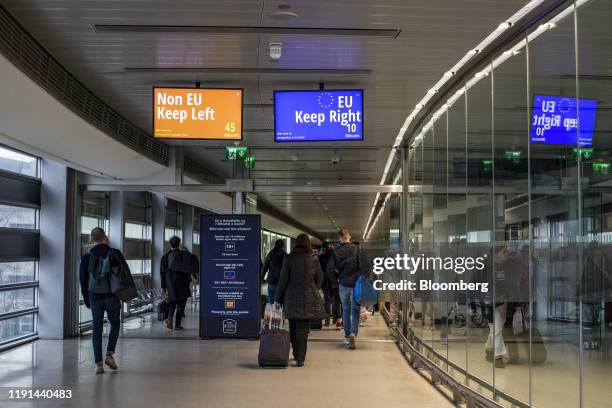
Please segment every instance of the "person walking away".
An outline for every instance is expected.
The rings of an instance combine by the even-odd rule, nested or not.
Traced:
[[[324,296],[324,303],[326,315],[325,324],[324,322],[325,327],[329,327],[330,323],[330,317],[333,316],[333,323],[338,327],[341,315],[340,306],[340,299],[338,291],[338,281],[335,273],[332,275],[326,273],[328,263],[333,253],[333,245],[328,242],[323,242],[322,246],[323,250],[319,257],[320,266],[324,274],[324,278],[322,288]]]
[[[110,277],[113,267],[121,265],[127,266],[123,254],[117,249],[112,248],[108,245],[108,241],[105,231],[98,227],[92,230],[90,234],[90,240],[93,246],[81,259],[79,272],[80,278],[80,287],[85,306],[91,310],[93,327],[92,340],[95,362],[95,374],[104,374],[103,362],[112,370],[118,370],[114,355],[120,330],[120,323],[121,301],[111,292]],[[102,351],[104,319],[105,311],[110,325],[106,356],[103,361]]]
[[[169,306],[168,317],[164,322],[167,328],[171,330],[183,330],[182,321],[184,314],[187,301],[191,294],[190,285],[192,277],[197,278],[197,263],[194,256],[185,249],[180,248],[181,239],[176,236],[172,236],[169,241],[171,249],[162,257],[160,264],[161,286],[167,299]],[[176,323],[173,326],[173,317]]]
[[[318,259],[312,249],[309,237],[305,234],[300,234],[296,239],[295,245],[291,252],[286,258],[280,273],[275,300],[275,304],[282,304],[285,317],[289,319],[290,333],[290,340],[296,367],[304,366],[307,349],[308,336],[310,328],[310,321],[314,319],[320,319],[324,313],[322,301],[319,292],[323,279],[323,274]]]
[[[274,248],[268,253],[264,261],[261,273],[263,277],[267,274],[268,299],[268,303],[273,304],[275,297],[279,278],[283,262],[287,254],[285,250],[285,240],[279,239],[275,241]]]
[[[342,323],[344,327],[344,344],[350,349],[356,349],[356,337],[359,329],[360,309],[359,305],[355,303],[353,295],[355,284],[361,272],[359,257],[359,250],[357,246],[351,242],[351,235],[347,228],[342,228],[338,234],[340,244],[334,251],[327,266],[327,273],[333,276],[334,272],[338,278],[339,286],[339,292],[342,308]]]
[[[493,316],[493,323],[488,323],[489,329],[489,334],[485,346],[485,356],[487,359],[494,358],[494,363],[496,368],[503,368],[506,366],[504,359],[508,357],[508,354],[503,336],[503,329],[506,321],[508,305],[506,287],[508,283],[506,269],[508,269],[507,261],[509,254],[507,247],[503,245],[496,248],[495,258],[493,265],[493,282],[495,286],[495,294]]]

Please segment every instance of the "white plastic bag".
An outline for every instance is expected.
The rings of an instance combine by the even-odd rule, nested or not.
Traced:
[[[264,314],[264,322],[263,326],[265,327],[269,327],[268,326],[271,318],[272,310],[273,305],[269,303],[266,303]]]
[[[282,329],[284,324],[283,317],[283,309],[282,305],[276,304],[271,304],[267,303],[266,306],[264,316],[264,323],[263,327],[269,329]]]
[[[523,316],[522,309],[520,308],[516,308],[513,317],[512,325],[513,329],[513,333],[516,335],[521,333],[524,331]]]

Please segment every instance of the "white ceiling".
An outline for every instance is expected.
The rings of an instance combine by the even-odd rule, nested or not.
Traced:
[[[1,0],[7,9],[70,71],[96,94],[130,120],[147,131],[151,129],[151,87],[157,85],[188,86],[198,80],[205,87],[244,87],[246,104],[264,106],[245,107],[244,124],[245,140],[257,157],[256,169],[249,175],[261,184],[285,185],[298,184],[378,184],[389,150],[407,114],[441,75],[471,48],[523,5],[526,0],[326,0],[288,0],[284,1],[232,0]],[[365,88],[365,141],[341,145],[336,142],[274,145],[272,95],[274,89],[316,89],[319,82],[325,82],[327,88],[352,87]],[[97,24],[268,26],[379,29],[401,29],[398,38],[343,36],[168,33],[96,33],[92,26]],[[322,210],[318,203],[305,200],[301,194],[287,193],[281,198],[270,195],[262,196],[298,220],[322,233],[335,230],[332,218],[340,225],[352,225],[356,236],[360,236],[368,215],[373,195],[363,194],[347,195],[343,205],[327,206],[328,210]],[[146,73],[124,72],[129,67],[149,68],[170,67],[235,68],[281,68],[370,69],[370,75],[191,73],[164,72]],[[232,177],[232,165],[223,161],[223,142],[182,142],[188,155],[225,177]],[[278,21],[269,17],[281,4],[288,4],[299,17],[290,21]],[[267,44],[272,41],[284,43],[283,56],[279,62],[269,61]],[[337,149],[343,160],[336,166],[329,161]],[[298,161],[289,161],[289,153],[297,154]],[[301,205],[282,205],[291,202]]]

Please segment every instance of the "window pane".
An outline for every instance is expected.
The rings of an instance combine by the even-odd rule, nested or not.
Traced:
[[[0,263],[0,285],[12,284],[14,283],[27,282],[36,280],[36,261],[30,261],[28,262],[20,262]]]
[[[79,306],[79,324],[82,325],[92,322],[92,317],[91,310],[88,308],[83,304],[82,304],[80,305]]]
[[[182,239],[182,231],[178,229],[172,228],[165,228],[165,241],[169,241],[173,236],[177,236]]]
[[[126,260],[131,272],[133,275],[146,274],[151,274],[151,259],[134,259],[132,260]]]
[[[578,162],[572,152],[576,145],[561,145],[538,143],[531,143],[529,153],[531,181],[530,226],[533,232],[532,262],[531,321],[531,405],[539,407],[557,407],[562,400],[565,407],[580,407],[580,351],[580,309],[579,305],[580,255],[576,240],[579,230],[579,184],[583,178],[579,175]],[[574,18],[571,14],[555,24],[555,28],[542,34],[529,44],[529,102],[533,105],[536,95],[576,98],[576,63],[574,27]],[[508,378],[509,385],[517,380]],[[554,377],[554,385],[549,381]]]
[[[37,158],[10,150],[2,147],[0,147],[0,169],[22,174],[33,177],[37,177]]]
[[[149,225],[133,223],[129,223],[125,222],[125,237],[133,239],[151,239],[151,226]]]
[[[37,210],[29,208],[19,207],[4,205],[0,205],[0,228],[34,229],[36,229]]]
[[[34,314],[1,321],[0,322],[0,342],[4,342],[10,339],[34,333]]]
[[[97,227],[103,228],[106,232],[108,229],[108,221],[107,219],[91,217],[85,216],[81,216],[81,233],[88,235],[91,233],[91,230]]]
[[[24,289],[20,289],[4,291],[0,291],[0,314],[8,313],[30,308],[35,306],[35,288],[26,288]]]

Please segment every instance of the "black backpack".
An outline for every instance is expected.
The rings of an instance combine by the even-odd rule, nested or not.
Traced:
[[[199,262],[197,257],[186,250],[180,249],[182,250],[170,250],[168,257],[168,268],[171,270],[180,272],[191,275],[198,275],[199,269]]]

